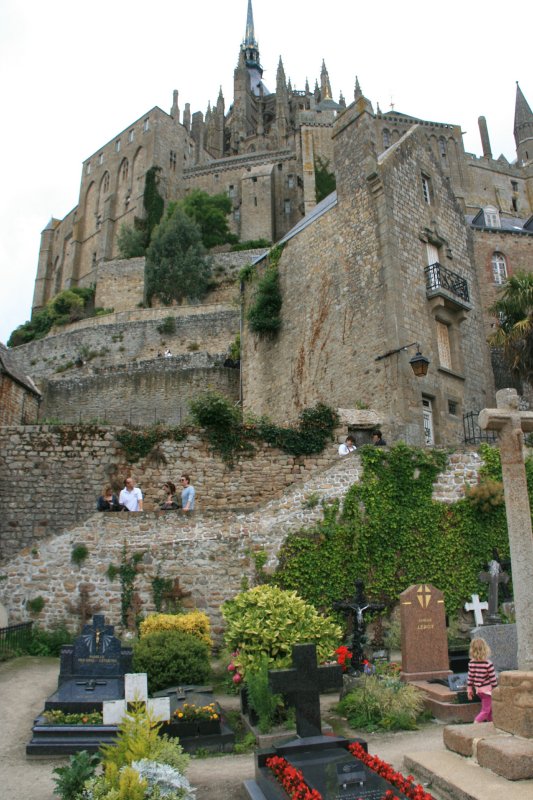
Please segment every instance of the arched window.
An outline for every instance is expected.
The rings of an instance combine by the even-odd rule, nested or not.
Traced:
[[[109,172],[106,171],[104,175],[102,183],[102,187],[103,193],[107,193],[109,191],[110,177]]]
[[[128,176],[128,171],[129,167],[128,160],[124,159],[121,165],[120,170],[120,182],[122,183],[126,181]]]
[[[447,153],[446,143],[445,139],[442,137],[438,139],[439,152],[442,159],[446,159]]]
[[[383,147],[386,149],[390,146],[391,141],[390,138],[390,134],[389,130],[385,128],[382,132]]]
[[[500,252],[495,251],[492,256],[492,271],[494,284],[501,285],[507,280],[507,268],[505,256]]]

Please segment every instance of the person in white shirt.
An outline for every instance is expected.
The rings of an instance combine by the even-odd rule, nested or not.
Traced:
[[[131,512],[143,512],[143,499],[141,490],[137,487],[135,485],[133,478],[129,477],[125,481],[125,486],[121,491],[119,497],[119,504]]]
[[[344,443],[339,446],[338,452],[340,456],[346,455],[356,450],[356,445],[355,438],[350,434],[346,439]]]

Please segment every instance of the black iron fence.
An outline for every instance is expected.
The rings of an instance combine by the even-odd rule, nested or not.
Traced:
[[[483,442],[494,444],[497,440],[497,434],[495,431],[487,430],[483,430],[479,427],[478,422],[479,411],[472,411],[463,415],[464,440],[465,444],[477,444]]]
[[[426,282],[426,288],[427,292],[432,292],[440,288],[444,288],[467,303],[469,302],[469,296],[468,283],[466,279],[443,266],[437,262],[425,268]]]
[[[4,628],[0,628],[0,653],[4,653],[22,648],[31,640],[33,621],[8,626]]]

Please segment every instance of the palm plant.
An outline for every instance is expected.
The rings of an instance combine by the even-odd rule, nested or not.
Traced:
[[[488,340],[491,347],[502,347],[503,357],[511,370],[519,379],[533,385],[533,273],[527,273],[521,272],[509,278],[504,285],[502,293],[498,300],[492,305],[489,311],[498,317],[498,327]]]

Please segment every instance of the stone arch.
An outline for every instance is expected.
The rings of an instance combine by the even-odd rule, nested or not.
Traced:
[[[54,286],[53,295],[57,294],[61,291],[62,287],[62,280],[63,266],[58,255],[55,260],[53,273],[54,275]]]
[[[146,150],[141,145],[134,154],[132,165],[132,190],[138,195],[142,194],[146,167]]]
[[[115,207],[117,216],[123,214],[127,207],[127,202],[130,195],[130,187],[131,183],[130,168],[128,159],[124,157],[121,162],[118,169],[116,179],[116,202]]]
[[[84,238],[87,238],[94,233],[96,226],[97,202],[97,195],[95,183],[93,180],[87,190],[83,206],[83,224]]]

